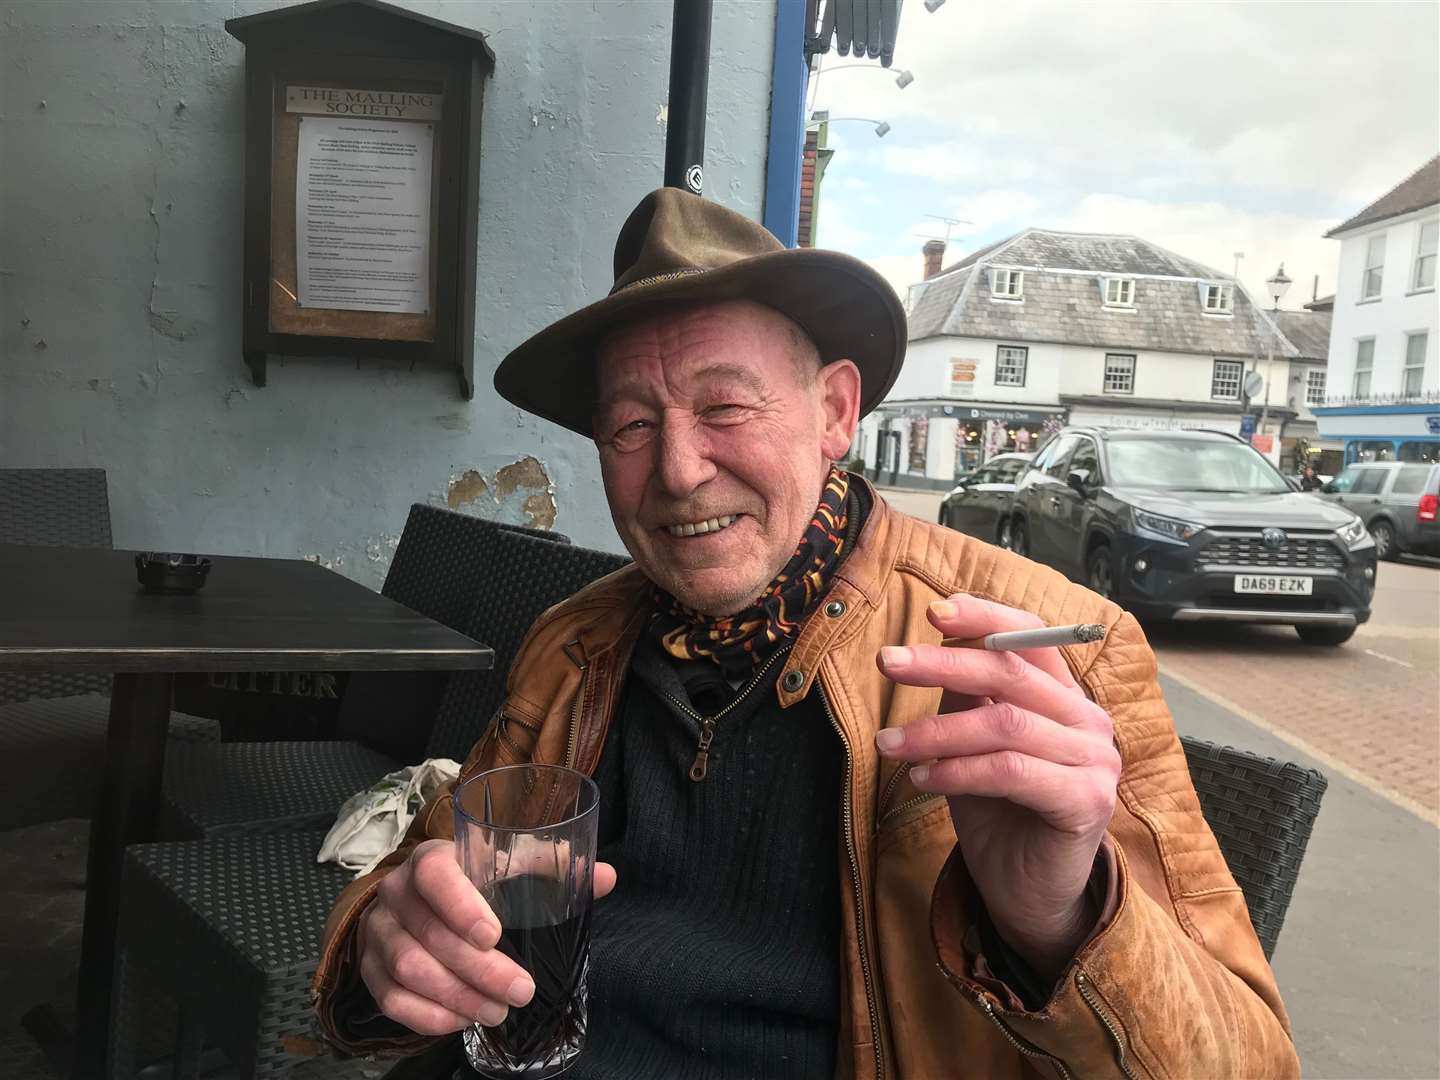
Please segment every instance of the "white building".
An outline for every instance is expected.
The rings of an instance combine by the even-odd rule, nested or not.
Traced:
[[[996,451],[1035,448],[1044,434],[1066,422],[1142,428],[1201,427],[1239,433],[1245,408],[1268,421],[1256,445],[1278,462],[1287,424],[1298,418],[1290,366],[1303,364],[1303,354],[1230,277],[1136,237],[1028,229],[939,272],[934,241],[927,245],[927,278],[909,290],[909,348],[905,365],[884,403],[862,423],[857,450],[885,481],[940,489]],[[1245,375],[1258,366],[1260,379],[1271,373],[1266,390],[1247,402]]]
[[[1321,437],[1344,444],[1346,460],[1440,461],[1440,363],[1437,359],[1437,307],[1436,288],[1437,241],[1440,237],[1440,159],[1436,157],[1363,210],[1325,235],[1341,242],[1328,367],[1328,401],[1318,412]]]

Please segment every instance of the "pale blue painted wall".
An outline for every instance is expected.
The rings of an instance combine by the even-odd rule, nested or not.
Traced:
[[[508,406],[489,389],[494,366],[509,348],[542,325],[609,290],[613,236],[627,212],[662,176],[671,0],[408,1],[418,11],[487,32],[499,62],[485,99],[475,401],[460,400],[453,373],[334,358],[272,360],[268,388],[253,388],[239,354],[243,47],[223,30],[224,19],[282,5],[224,0],[0,0],[0,466],[102,466],[108,469],[116,546],[318,558],[354,578],[378,587],[411,502],[446,503],[454,479],[476,471],[493,487],[498,470],[533,456],[554,493],[557,528],[590,545],[617,550],[590,443]],[[758,220],[762,216],[775,0],[716,0],[706,178],[708,195]],[[466,510],[525,522],[524,501],[543,492],[523,485],[501,502],[484,495]]]

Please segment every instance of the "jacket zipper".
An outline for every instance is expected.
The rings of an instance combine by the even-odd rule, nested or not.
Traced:
[[[701,716],[686,703],[667,693],[662,695],[675,707],[700,725],[700,732],[697,742],[696,755],[688,773],[690,780],[697,782],[704,781],[708,771],[708,755],[718,721],[734,709],[748,697],[774,663],[789,651],[790,646],[786,645],[767,658],[758,670],[730,703],[711,717]]]
[[[1071,1080],[1072,1075],[1061,1060],[1039,1049],[1029,1042],[1012,1033],[997,1014],[989,1000],[983,996],[977,998],[978,1003],[985,1014],[995,1025],[1009,1043],[1023,1054],[1048,1061],[1058,1070],[1062,1080]]]
[[[566,768],[574,768],[578,739],[580,715],[587,680],[589,663],[580,667],[580,679],[572,707],[565,759]]]
[[[1077,972],[1075,978],[1076,984],[1080,994],[1109,1033],[1115,1043],[1117,1054],[1117,1061],[1123,1075],[1129,1080],[1138,1080],[1126,1060],[1126,1046],[1119,1031],[1103,1010],[1090,987],[1090,983],[1083,972]]]
[[[904,762],[897,768],[886,785],[877,803],[882,817],[888,815],[886,805],[901,782],[908,774],[912,763]]]
[[[841,740],[846,756],[845,783],[842,804],[844,837],[850,865],[854,894],[856,929],[860,960],[870,1022],[877,1080],[883,1080],[885,1068],[879,1016],[872,972],[870,964],[860,867],[855,838],[852,798],[854,763],[851,745],[843,729],[834,716],[820,682],[817,677],[815,688],[824,713]]]
[[[876,827],[877,832],[891,819],[914,807],[930,802],[942,797],[939,793],[929,793],[915,796],[886,811],[877,822]]]

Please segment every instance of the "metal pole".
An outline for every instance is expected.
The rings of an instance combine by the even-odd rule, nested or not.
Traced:
[[[674,0],[673,9],[667,132],[664,177],[664,185],[682,188],[698,195],[702,192],[711,26],[712,0]]]
[[[1264,399],[1257,433],[1263,433],[1268,419],[1268,408],[1272,382],[1275,339],[1275,334],[1268,335],[1267,362],[1267,371],[1263,393]],[[1278,312],[1278,299],[1271,312]]]

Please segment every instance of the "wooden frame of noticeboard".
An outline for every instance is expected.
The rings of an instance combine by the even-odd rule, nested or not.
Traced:
[[[457,370],[462,397],[473,397],[474,302],[477,286],[479,131],[484,82],[493,69],[493,55],[477,32],[428,19],[374,0],[318,0],[309,4],[228,21],[227,29],[246,43],[246,144],[243,310],[243,355],[256,386],[266,385],[270,355],[369,357],[448,366]],[[412,257],[424,266],[424,283],[411,283],[410,310],[363,310],[315,297],[314,286],[303,304],[296,208],[301,127],[321,110],[298,111],[292,99],[299,88],[344,102],[423,100],[434,106],[418,119],[385,120],[395,131],[403,124],[427,125],[429,184],[417,183],[428,198],[425,251]],[[380,112],[383,106],[337,105]]]

